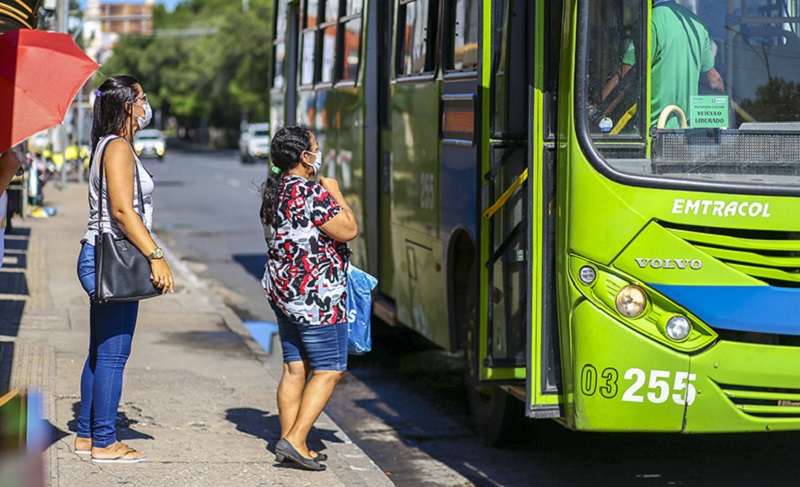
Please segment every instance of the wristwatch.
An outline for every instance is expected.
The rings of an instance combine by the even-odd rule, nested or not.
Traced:
[[[148,256],[148,260],[162,259],[164,256],[163,250],[159,247],[156,247]]]

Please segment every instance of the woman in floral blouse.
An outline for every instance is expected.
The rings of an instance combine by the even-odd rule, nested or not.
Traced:
[[[289,459],[306,469],[323,471],[326,456],[309,451],[306,442],[308,433],[327,403],[347,367],[346,274],[348,252],[346,243],[356,237],[358,229],[355,216],[339,190],[337,180],[319,177],[319,183],[309,180],[321,167],[322,155],[315,136],[304,127],[284,127],[272,137],[270,155],[273,167],[262,188],[261,218],[268,247],[267,262],[263,284],[278,321],[284,361],[283,372],[277,394],[282,439],[276,444],[277,461]]]

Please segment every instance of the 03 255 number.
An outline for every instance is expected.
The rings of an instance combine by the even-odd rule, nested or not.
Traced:
[[[616,397],[621,387],[626,387],[623,392],[621,400],[626,402],[662,404],[670,400],[679,405],[691,405],[696,398],[696,389],[692,382],[696,380],[696,374],[680,371],[675,372],[662,370],[653,370],[647,371],[637,368],[631,368],[625,371],[622,376],[624,383],[619,384],[619,372],[613,368],[605,368],[599,374],[595,365],[587,364],[582,368],[581,379],[581,392],[587,396],[592,396],[598,392],[605,398],[610,399]]]

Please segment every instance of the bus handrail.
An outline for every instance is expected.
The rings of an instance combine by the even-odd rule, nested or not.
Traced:
[[[679,119],[680,117],[681,128],[684,129],[688,128],[687,120],[684,112],[679,106],[675,105],[669,105],[663,109],[659,117],[657,124],[657,128],[661,129],[665,128],[667,120],[673,111],[678,113]]]
[[[528,178],[528,169],[525,169],[520,175],[503,194],[497,201],[486,210],[484,211],[483,215],[484,219],[488,220],[492,218],[496,212],[500,210],[505,205],[512,195]]]

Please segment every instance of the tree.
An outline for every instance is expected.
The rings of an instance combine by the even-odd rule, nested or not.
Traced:
[[[120,74],[130,74],[141,81],[154,107],[161,110],[163,115],[175,117],[183,128],[198,129],[205,124],[226,131],[228,146],[233,144],[243,115],[247,114],[250,119],[266,119],[268,114],[267,76],[270,56],[269,32],[272,0],[250,0],[250,11],[242,12],[240,3],[227,0],[189,0],[178,5],[173,12],[168,12],[161,6],[156,7],[153,17],[155,36],[128,36],[121,38],[114,48],[114,53],[101,70],[104,77]]]

